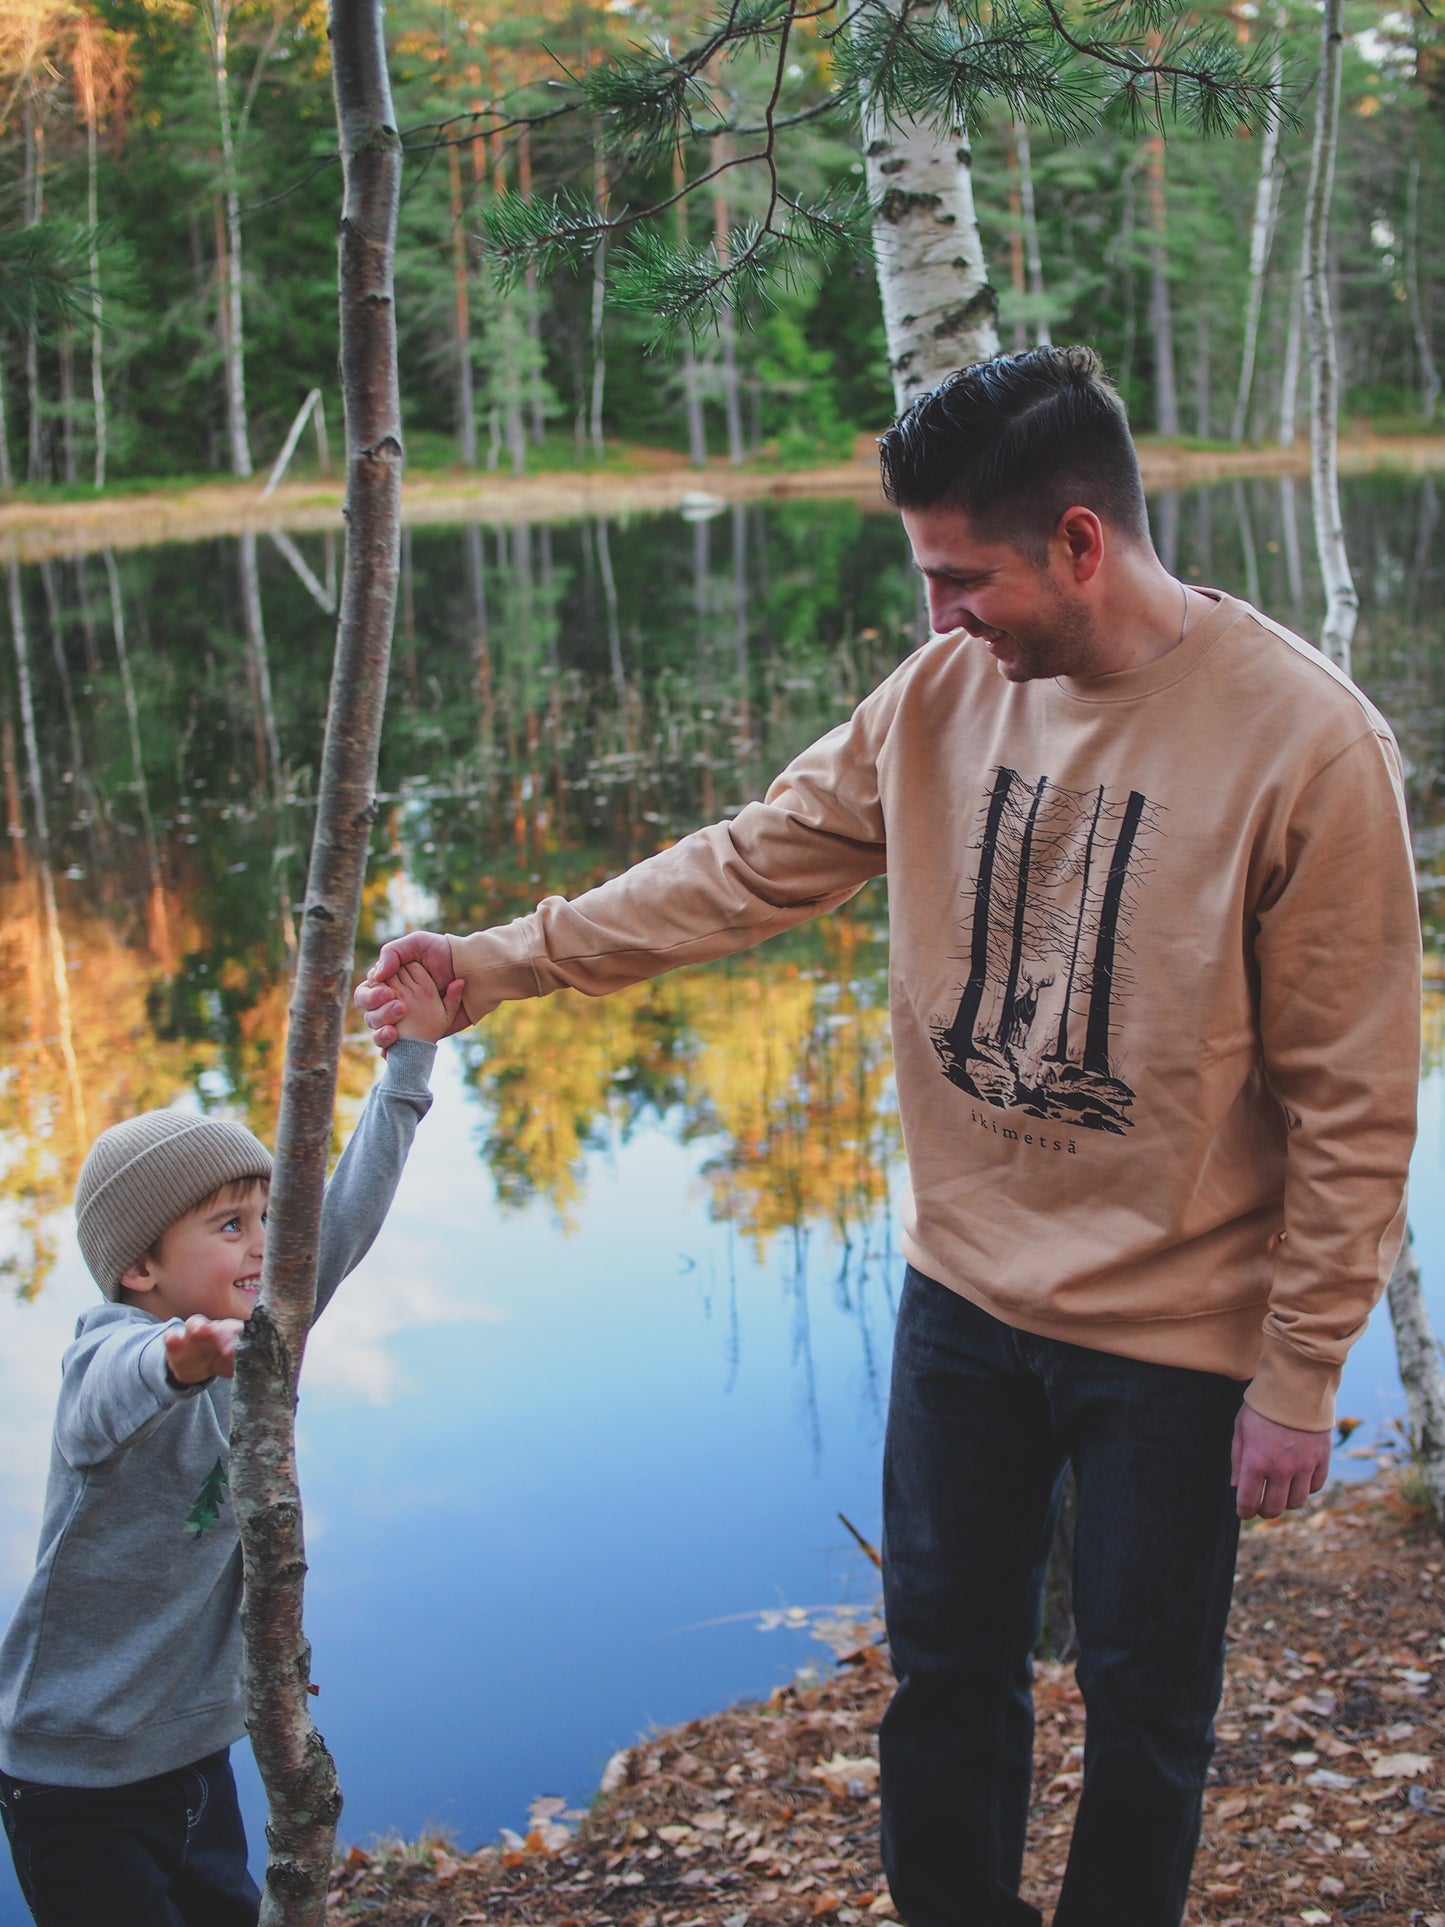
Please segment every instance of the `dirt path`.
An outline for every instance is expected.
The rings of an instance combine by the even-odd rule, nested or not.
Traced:
[[[611,516],[672,510],[701,495],[729,502],[844,494],[881,509],[872,437],[861,437],[853,460],[811,470],[786,471],[712,463],[705,471],[693,470],[679,453],[631,450],[628,471],[563,471],[514,478],[497,474],[420,473],[404,481],[403,512],[408,523],[559,521],[600,514]],[[342,526],[340,483],[305,481],[284,484],[263,501],[261,482],[217,482],[144,495],[108,497],[98,502],[0,503],[0,561],[35,561],[111,547],[126,548],[266,530],[339,530]],[[1145,443],[1140,451],[1146,487],[1158,489],[1247,476],[1307,475],[1308,447],[1251,449],[1224,453]],[[1390,438],[1363,436],[1341,443],[1340,468],[1350,474],[1384,466],[1415,473],[1445,467],[1445,438]]]
[[[1337,1486],[1303,1516],[1246,1531],[1230,1637],[1229,1669],[1188,1920],[1192,1927],[1314,1927],[1357,1921],[1368,1927],[1445,1927],[1445,1550],[1388,1476],[1369,1486]],[[337,1869],[327,1919],[391,1927],[511,1927],[795,1927],[810,1921],[849,1923],[896,1919],[877,1861],[876,1727],[892,1683],[880,1648],[866,1640],[823,1685],[796,1687],[644,1740],[611,1763],[597,1804],[574,1832],[558,1801],[538,1801],[525,1836],[461,1857],[440,1842],[351,1854]],[[1025,1893],[1047,1912],[1056,1896],[1081,1779],[1083,1711],[1070,1667],[1043,1665],[1037,1678],[1038,1746]]]

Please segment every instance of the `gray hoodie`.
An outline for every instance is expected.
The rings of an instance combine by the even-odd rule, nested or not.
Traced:
[[[134,1305],[104,1303],[83,1314],[64,1358],[37,1568],[0,1645],[0,1767],[17,1779],[87,1788],[120,1785],[176,1769],[237,1740],[244,1731],[240,1618],[242,1574],[239,1540],[226,1488],[232,1386],[224,1377],[180,1389],[166,1379],[164,1337],[179,1321],[160,1321]],[[386,1217],[418,1123],[431,1105],[428,1081],[436,1047],[413,1040],[397,1042],[325,1193],[318,1269],[318,1313],[368,1251]]]

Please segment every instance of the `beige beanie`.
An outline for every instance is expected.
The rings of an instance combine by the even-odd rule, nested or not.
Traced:
[[[121,1273],[135,1265],[169,1226],[228,1183],[271,1175],[272,1157],[254,1133],[240,1124],[169,1109],[143,1113],[103,1132],[90,1150],[79,1176],[75,1201],[79,1242],[87,1265],[107,1299],[119,1299]]]

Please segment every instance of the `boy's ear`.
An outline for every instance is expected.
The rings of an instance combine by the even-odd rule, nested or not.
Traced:
[[[124,1292],[143,1294],[154,1290],[157,1282],[151,1270],[151,1260],[148,1256],[143,1258],[134,1266],[121,1273],[119,1283]]]

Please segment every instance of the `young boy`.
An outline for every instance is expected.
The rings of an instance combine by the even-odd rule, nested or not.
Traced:
[[[271,1154],[244,1126],[174,1111],[152,1111],[111,1128],[95,1142],[80,1175],[76,1199],[78,1242],[107,1303],[83,1314],[64,1359],[37,1570],[0,1645],[0,1805],[22,1891],[40,1927],[252,1927],[259,1913],[227,1750],[243,1734],[240,1544],[226,1489],[234,1345],[259,1291]],[[460,983],[441,997],[424,971],[411,966],[394,985],[408,1010],[384,1072],[325,1192],[318,1270],[317,1313],[369,1250],[389,1208],[418,1123],[429,1107],[430,1064],[459,1007]]]

